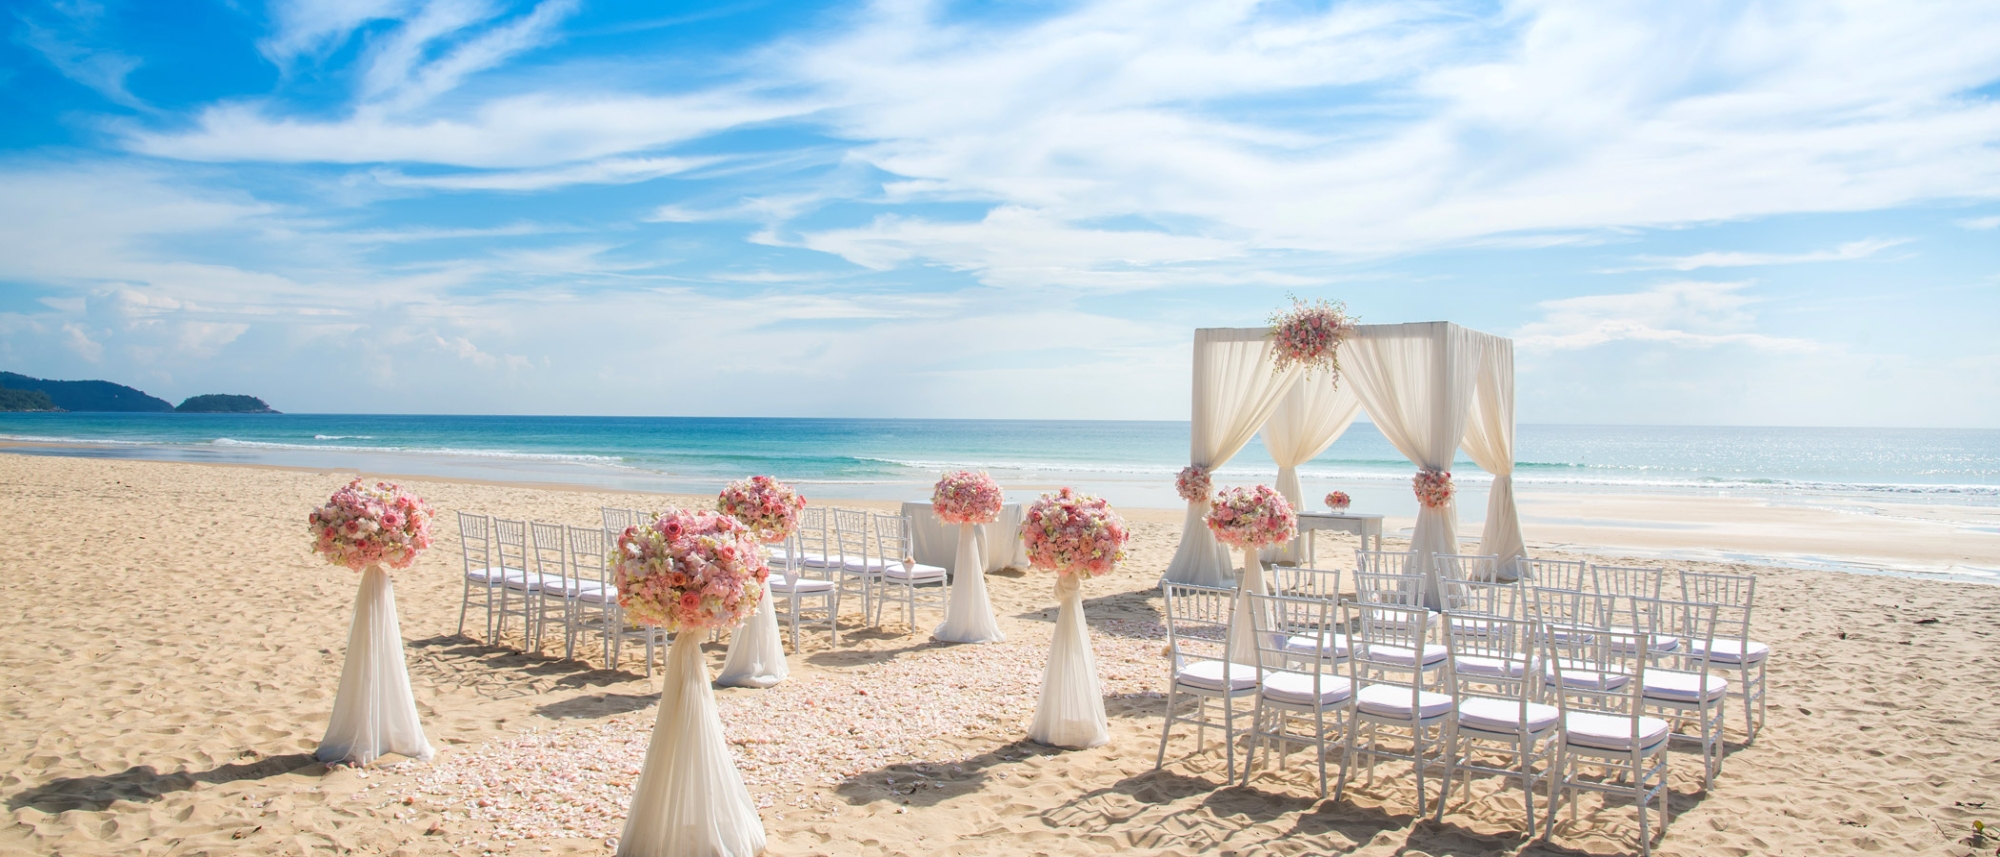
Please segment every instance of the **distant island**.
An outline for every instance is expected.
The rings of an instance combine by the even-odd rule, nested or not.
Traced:
[[[101,380],[70,381],[41,379],[10,372],[0,372],[0,411],[17,411],[237,413],[279,413],[255,396],[214,394],[190,397],[177,408],[169,402],[128,386]]]
[[[225,394],[208,394],[190,397],[173,409],[180,413],[224,413],[247,414],[275,414],[279,412],[271,408],[261,399],[253,396]]]

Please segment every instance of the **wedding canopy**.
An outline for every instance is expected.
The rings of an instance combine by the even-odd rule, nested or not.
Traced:
[[[1280,469],[1276,486],[1296,508],[1305,509],[1297,468],[1329,447],[1364,409],[1381,433],[1420,469],[1449,470],[1459,448],[1493,477],[1480,553],[1497,555],[1503,574],[1512,572],[1515,558],[1526,556],[1513,496],[1514,385],[1512,341],[1445,322],[1356,326],[1338,348],[1341,371],[1336,385],[1324,371],[1308,373],[1296,366],[1278,370],[1267,327],[1197,329],[1193,354],[1191,462],[1214,471],[1228,461],[1260,431]],[[1189,502],[1181,542],[1165,576],[1170,581],[1215,586],[1231,586],[1234,562],[1202,521],[1210,505],[1203,497]],[[1412,568],[1430,578],[1429,598],[1435,602],[1438,589],[1431,556],[1459,552],[1455,501],[1437,508],[1421,506],[1410,543],[1416,554]],[[1265,553],[1265,561],[1295,558],[1296,542]]]

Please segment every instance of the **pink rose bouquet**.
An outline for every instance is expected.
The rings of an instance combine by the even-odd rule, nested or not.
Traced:
[[[1276,348],[1276,365],[1280,371],[1297,363],[1310,370],[1324,368],[1337,377],[1339,370],[1337,350],[1343,338],[1353,331],[1355,321],[1345,313],[1345,303],[1324,301],[1309,303],[1294,297],[1292,310],[1273,315],[1269,335]]]
[[[1440,508],[1450,502],[1455,491],[1450,471],[1420,470],[1413,479],[1414,493],[1421,504],[1427,508]]]
[[[778,482],[771,476],[760,475],[729,483],[718,495],[717,510],[733,518],[744,525],[755,538],[764,543],[775,543],[785,540],[797,527],[807,500],[789,485]]]
[[[1099,576],[1109,573],[1126,555],[1123,548],[1130,536],[1124,521],[1105,500],[1064,486],[1056,492],[1043,494],[1026,511],[1021,533],[1033,567],[1052,570],[1061,575]]]
[[[1230,488],[1217,495],[1205,521],[1217,539],[1225,544],[1242,549],[1254,549],[1289,541],[1297,536],[1297,518],[1289,503],[1281,493],[1264,484],[1251,488]]]
[[[1179,472],[1176,479],[1176,488],[1179,495],[1183,500],[1190,502],[1206,499],[1212,494],[1212,485],[1210,473],[1207,468],[1197,464],[1191,464]]]
[[[986,472],[956,471],[944,475],[934,488],[933,509],[940,521],[953,524],[974,524],[991,522],[997,519],[1003,504],[1002,490]]]
[[[770,570],[750,530],[734,518],[717,512],[672,510],[657,515],[649,524],[629,528],[618,538],[613,567],[620,605],[634,621],[675,632],[737,626],[757,608]]]
[[[430,522],[434,513],[424,501],[392,484],[378,481],[371,489],[357,479],[332,495],[324,506],[311,510],[308,519],[316,540],[313,549],[331,564],[359,571],[373,564],[405,570],[431,545]]]
[[[1337,511],[1348,508],[1351,502],[1351,498],[1345,492],[1337,491],[1333,491],[1326,495],[1324,499],[1326,504],[1329,508]]]

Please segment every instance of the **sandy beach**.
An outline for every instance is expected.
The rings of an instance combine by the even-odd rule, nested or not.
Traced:
[[[353,473],[0,454],[6,533],[0,537],[0,585],[8,615],[0,650],[0,788],[9,808],[0,851],[11,854],[605,854],[622,821],[624,799],[653,720],[656,685],[633,655],[607,670],[592,641],[566,662],[557,639],[542,656],[479,643],[477,611],[459,635],[460,561],[453,511],[593,525],[601,505],[654,508],[709,499],[404,479],[440,511],[439,545],[394,582],[412,681],[436,760],[330,771],[313,760],[340,671],[356,577],[308,554],[302,516]],[[1247,788],[1221,782],[1222,755],[1177,731],[1163,771],[1152,770],[1166,688],[1156,581],[1177,543],[1180,510],[1124,510],[1136,530],[1129,563],[1084,589],[1113,732],[1109,746],[1059,753],[1024,740],[1055,604],[1048,575],[1010,569],[988,577],[1006,644],[941,646],[891,613],[884,628],[862,628],[852,612],[837,647],[810,633],[786,683],[769,691],[719,689],[720,712],[777,854],[1610,854],[1630,851],[1637,828],[1629,807],[1587,812],[1545,844],[1521,836],[1521,796],[1481,781],[1469,802],[1456,795],[1441,824],[1414,817],[1414,782],[1391,765],[1339,804],[1317,800],[1309,764],[1258,774]],[[1992,510],[1908,507],[1894,514],[1769,507],[1754,502],[1524,494],[1523,525],[1536,554],[1613,559],[1712,552],[1713,560],[1671,563],[1759,575],[1756,636],[1774,646],[1768,726],[1749,747],[1734,717],[1722,776],[1703,792],[1696,758],[1674,752],[1671,827],[1655,853],[1670,855],[1993,854],[2000,842],[1972,843],[1972,820],[2000,823],[2000,589],[1976,583],[1803,570],[1721,561],[1732,552],[1842,559],[1890,568],[2000,568]],[[1321,535],[1320,556],[1331,561],[1353,541]]]

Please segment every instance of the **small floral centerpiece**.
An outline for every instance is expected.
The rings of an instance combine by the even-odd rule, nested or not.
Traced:
[[[979,524],[996,521],[1003,506],[1003,491],[986,472],[962,471],[946,473],[934,487],[933,510],[940,521],[953,524]]]
[[[370,488],[357,479],[333,494],[325,505],[310,511],[308,518],[316,539],[313,549],[331,564],[359,571],[373,564],[405,570],[431,545],[430,522],[434,513],[424,501],[391,483],[379,482]]]
[[[797,527],[807,500],[790,486],[766,475],[760,475],[729,483],[718,495],[717,510],[742,523],[757,540],[767,543],[784,541]]]
[[[1054,571],[1061,575],[1100,576],[1109,573],[1125,556],[1124,546],[1130,537],[1124,521],[1104,499],[1063,487],[1056,492],[1044,494],[1026,510],[1021,532],[1031,565]]]
[[[1333,491],[1326,495],[1324,499],[1327,506],[1334,511],[1341,511],[1347,509],[1351,503],[1351,498],[1345,492],[1337,491]]]
[[[630,527],[619,537],[613,564],[620,605],[634,621],[675,632],[737,626],[757,608],[770,570],[751,530],[735,518],[717,512],[668,510],[646,525]]]
[[[1209,470],[1202,465],[1191,464],[1179,472],[1176,479],[1176,488],[1179,495],[1184,501],[1193,502],[1209,498],[1212,492],[1212,484]]]
[[[1353,331],[1354,321],[1346,312],[1345,303],[1325,300],[1309,303],[1294,297],[1292,309],[1272,315],[1269,336],[1276,348],[1276,367],[1281,371],[1296,364],[1304,366],[1309,371],[1323,369],[1332,374],[1337,384],[1339,368],[1338,348],[1343,338]]]
[[[1413,480],[1414,492],[1420,503],[1427,508],[1441,508],[1450,502],[1455,490],[1450,472],[1426,469],[1418,472]]]
[[[1233,547],[1250,550],[1289,541],[1297,536],[1297,517],[1290,504],[1282,494],[1268,486],[1259,485],[1252,488],[1230,488],[1217,495],[1204,521],[1218,540]]]

